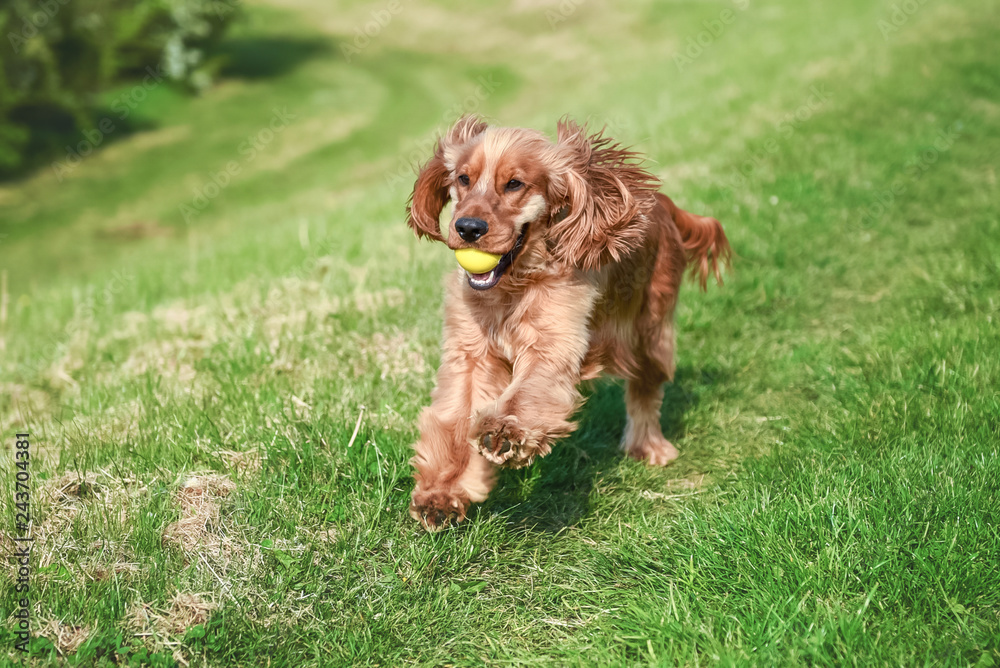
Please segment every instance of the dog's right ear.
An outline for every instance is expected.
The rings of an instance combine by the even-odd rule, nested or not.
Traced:
[[[429,237],[438,241],[445,241],[441,234],[439,217],[442,210],[449,200],[450,175],[451,167],[446,163],[449,159],[454,160],[455,154],[459,148],[486,130],[487,124],[477,117],[468,115],[460,118],[444,137],[438,141],[433,157],[425,164],[418,175],[414,188],[407,206],[407,224],[414,230],[418,237]]]
[[[407,223],[414,231],[418,237],[429,237],[438,241],[444,241],[440,231],[439,215],[449,199],[448,186],[449,173],[443,161],[443,150],[439,141],[434,155],[421,170],[415,183],[414,188],[407,206]]]

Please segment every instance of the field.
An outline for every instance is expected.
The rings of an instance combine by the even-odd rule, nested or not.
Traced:
[[[219,84],[193,99],[154,79],[106,93],[112,131],[85,136],[51,167],[0,188],[0,421],[5,551],[15,550],[15,433],[30,433],[33,533],[30,659],[14,650],[17,563],[11,558],[1,598],[5,662],[68,665],[904,665],[1000,665],[1000,97],[999,6],[990,0],[822,3],[565,1],[325,3],[315,0],[246,0],[245,16],[224,45],[231,62]],[[455,267],[446,247],[415,240],[403,216],[416,165],[429,157],[434,138],[463,111],[552,133],[560,115],[587,121],[649,156],[650,167],[681,206],[722,220],[737,257],[723,287],[686,285],[678,315],[679,369],[662,409],[664,431],[682,452],[674,466],[656,470],[622,458],[616,447],[625,419],[621,383],[606,379],[589,386],[578,432],[528,470],[504,473],[496,492],[459,528],[427,536],[407,514],[416,416],[428,400],[439,355],[443,277]]]

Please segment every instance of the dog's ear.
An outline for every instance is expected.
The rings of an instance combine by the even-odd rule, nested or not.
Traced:
[[[608,262],[619,260],[642,243],[649,220],[644,215],[656,204],[653,195],[659,186],[659,180],[637,164],[641,157],[600,133],[588,136],[585,127],[565,118],[559,122],[556,149],[558,157],[549,201],[553,203],[553,222],[549,230],[550,248],[557,258],[584,269],[596,269]]]
[[[407,224],[414,230],[418,237],[429,237],[438,241],[444,241],[440,228],[439,215],[449,200],[450,172],[449,159],[454,160],[456,151],[486,129],[487,124],[477,117],[468,115],[460,118],[444,137],[437,142],[434,155],[420,170],[407,206]]]
[[[443,150],[439,141],[433,156],[423,167],[419,173],[407,206],[407,223],[414,231],[418,237],[429,237],[438,241],[444,241],[440,231],[439,215],[449,199],[448,184],[449,173],[443,161]]]

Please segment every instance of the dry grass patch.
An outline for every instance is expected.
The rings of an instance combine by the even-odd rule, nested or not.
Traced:
[[[339,537],[338,532],[333,528],[325,528],[313,533],[313,537],[320,543],[335,543]]]
[[[50,395],[42,390],[15,383],[0,383],[0,426],[7,430],[14,430],[44,418],[48,416],[54,408]]]
[[[142,493],[146,490],[146,486],[138,484],[136,479],[124,479],[110,476],[103,472],[88,472],[66,472],[59,477],[44,481],[36,493],[38,499],[46,510],[45,520],[35,528],[40,539],[53,535],[89,503],[99,504],[94,510],[107,511],[124,526],[128,521],[132,497]]]
[[[140,376],[150,373],[173,380],[178,383],[185,385],[192,383],[197,376],[194,364],[203,357],[204,351],[212,342],[179,338],[171,340],[155,340],[137,347],[128,358],[123,367],[127,375]]]
[[[204,599],[202,594],[177,592],[166,609],[158,609],[152,605],[140,602],[134,602],[126,615],[126,624],[136,637],[167,638],[173,636],[182,636],[193,626],[206,623],[217,605],[214,601]]]
[[[263,467],[263,464],[267,457],[265,452],[260,448],[244,451],[220,450],[216,453],[224,461],[228,469],[241,477],[259,474]]]
[[[35,493],[42,521],[34,526],[39,567],[44,567],[62,561],[72,554],[82,555],[71,570],[93,579],[105,579],[116,573],[130,573],[138,570],[138,565],[129,560],[126,547],[132,511],[137,499],[148,491],[148,487],[135,479],[122,479],[99,472],[70,472],[44,482]],[[75,520],[85,512],[106,522],[105,529],[116,536],[118,540],[97,539],[85,545],[78,543],[70,530]]]
[[[381,380],[399,381],[408,378],[425,378],[429,373],[429,367],[422,353],[415,348],[416,333],[395,332],[391,336],[378,331],[369,339],[357,338],[355,344],[362,354],[354,368],[355,377],[365,377],[377,374]]]
[[[87,578],[94,581],[104,581],[109,580],[119,575],[133,575],[139,572],[139,564],[128,559],[129,554],[123,541],[95,540],[88,547],[88,558],[80,564],[82,573]]]
[[[98,230],[96,234],[98,237],[119,240],[138,240],[153,237],[174,235],[174,228],[163,226],[158,220],[136,220],[128,223],[116,225]]]
[[[102,373],[101,383],[110,384],[123,375],[130,378],[153,373],[178,385],[197,388],[200,380],[195,367],[214,345],[244,341],[248,332],[259,331],[261,343],[275,359],[271,366],[275,371],[303,373],[300,344],[304,341],[324,342],[331,336],[329,316],[347,311],[370,313],[399,308],[405,303],[405,294],[397,288],[374,291],[356,290],[350,295],[334,295],[319,281],[292,276],[279,279],[265,294],[258,283],[251,280],[238,285],[230,292],[220,296],[211,304],[191,305],[183,301],[175,301],[155,308],[149,317],[134,313],[124,314],[116,327],[98,342],[98,352],[114,346],[126,346],[124,363]],[[426,369],[421,356],[408,351],[406,360],[390,364],[392,351],[384,348],[395,341],[373,341],[383,378],[411,367]],[[67,357],[49,373],[65,385],[71,382],[80,362],[77,355]]]
[[[67,344],[67,351],[55,360],[42,374],[43,381],[52,388],[61,393],[75,393],[79,388],[79,384],[73,376],[85,366],[85,354],[84,347],[87,342],[88,334],[85,332],[74,336],[72,340]]]
[[[36,568],[43,569],[58,565],[73,575],[76,582],[107,580],[117,575],[138,573],[139,567],[129,545],[135,506],[138,498],[145,494],[148,488],[134,479],[121,479],[99,472],[67,472],[58,477],[39,482],[33,494],[33,519],[32,534],[34,538],[33,556]],[[12,534],[0,531],[0,545],[8,555],[15,549]],[[8,574],[13,574],[17,567],[12,563],[7,563]],[[40,575],[43,579],[51,576]]]
[[[112,407],[99,414],[85,417],[77,416],[63,429],[63,442],[78,443],[88,449],[101,445],[116,443],[121,443],[126,437],[137,433],[140,420],[145,414],[145,409],[141,401],[130,401]]]
[[[236,485],[225,475],[209,473],[191,475],[181,486],[176,495],[176,500],[181,512],[181,518],[167,526],[162,535],[164,542],[175,545],[188,554],[196,553],[201,554],[207,553],[213,556],[227,556],[234,550],[234,543],[221,532],[220,513],[221,500],[227,497],[236,489]]]
[[[183,666],[189,666],[190,662],[180,647],[178,638],[182,639],[188,630],[197,625],[207,623],[212,613],[218,606],[213,600],[203,598],[203,594],[177,592],[166,608],[158,608],[140,601],[133,602],[126,613],[124,620],[125,629],[137,638],[141,638],[148,649],[152,651],[158,651],[166,647],[172,648],[173,659]]]
[[[39,635],[48,638],[53,644],[61,656],[67,656],[72,654],[90,637],[91,631],[90,627],[67,624],[60,620],[52,620],[40,626]]]
[[[641,497],[650,500],[670,500],[683,498],[698,494],[704,491],[706,483],[706,474],[701,473],[682,478],[668,481],[665,486],[665,491],[661,492],[649,490],[643,490],[640,494]]]

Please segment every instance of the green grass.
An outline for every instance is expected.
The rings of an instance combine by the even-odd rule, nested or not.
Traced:
[[[231,77],[193,101],[159,87],[133,113],[139,131],[115,137],[59,182],[49,169],[0,190],[0,267],[7,271],[10,299],[0,363],[0,417],[7,481],[13,490],[13,433],[29,429],[34,440],[35,546],[33,665],[190,662],[194,665],[734,665],[995,665],[1000,662],[1000,236],[996,156],[1000,154],[1000,70],[995,45],[995,2],[925,3],[886,39],[878,29],[894,3],[651,3],[580,3],[554,26],[544,10],[448,3],[409,4],[348,64],[340,50],[379,7],[357,3],[334,11],[316,0],[257,1],[233,36]],[[663,407],[663,429],[683,453],[674,466],[657,471],[621,458],[615,449],[624,421],[621,384],[603,380],[589,388],[579,431],[529,470],[505,473],[495,493],[457,530],[426,536],[408,516],[410,448],[438,359],[442,276],[454,266],[444,247],[416,242],[402,221],[412,165],[467,98],[475,110],[503,123],[549,130],[563,113],[593,121],[641,151],[681,205],[722,219],[738,258],[724,288],[684,292],[678,316],[680,366]],[[233,159],[242,171],[189,222],[179,208]],[[736,18],[680,70],[673,58],[727,7]],[[267,125],[276,106],[297,116],[250,160],[238,148]],[[12,494],[4,493],[5,544],[15,525]],[[175,523],[186,518],[201,529],[194,549]],[[17,598],[8,584],[0,608],[9,621]]]

